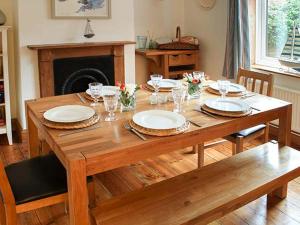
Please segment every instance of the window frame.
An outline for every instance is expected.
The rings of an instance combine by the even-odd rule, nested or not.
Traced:
[[[273,57],[269,57],[266,55],[267,49],[267,19],[268,14],[267,10],[268,6],[268,1],[266,0],[257,0],[256,3],[256,47],[255,60],[255,64],[260,65],[271,67],[279,68],[283,68],[282,67],[278,59]]]

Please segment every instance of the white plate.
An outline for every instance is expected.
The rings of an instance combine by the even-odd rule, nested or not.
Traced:
[[[178,81],[170,79],[163,79],[160,83],[160,88],[173,88],[177,86],[178,82]],[[150,80],[146,83],[149,85],[153,86],[153,84],[151,80]]]
[[[103,86],[102,88],[102,92],[101,96],[106,95],[114,94],[116,91],[117,89],[118,91],[119,87],[113,86]],[[91,93],[89,88],[88,90],[87,88],[86,93],[91,96]]]
[[[243,86],[238,84],[232,83],[230,83],[229,89],[228,91],[232,93],[238,93],[243,92],[247,89]],[[216,82],[211,84],[210,83],[209,87],[217,91],[219,91],[218,83]]]
[[[174,112],[161,110],[148,110],[150,111],[145,111],[137,113],[133,116],[133,122],[142,127],[150,129],[156,129],[160,130],[169,129],[175,129],[181,127],[185,124],[186,120],[184,116],[181,115]]]
[[[250,110],[250,106],[244,102],[238,99],[224,99],[218,98],[216,99],[209,99],[205,101],[205,105],[210,108],[216,110],[227,112],[246,112]]]
[[[67,123],[78,122],[83,121],[89,119],[95,114],[95,110],[89,107],[78,105],[66,105],[64,106],[56,107],[49,110],[44,113],[44,118],[49,121],[61,123]]]

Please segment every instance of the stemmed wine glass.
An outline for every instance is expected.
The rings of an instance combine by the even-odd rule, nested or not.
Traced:
[[[104,103],[105,109],[108,113],[109,112],[108,116],[105,119],[105,121],[115,121],[116,119],[115,112],[117,109],[118,104],[119,96],[117,92],[113,93],[111,93],[103,96]]]
[[[160,85],[161,80],[162,82],[163,76],[158,74],[154,74],[150,76],[151,78],[152,84],[155,90],[155,93],[153,94],[155,97],[157,105],[159,101],[158,96],[159,89]]]
[[[99,103],[98,102],[100,97],[101,97],[103,85],[102,83],[94,82],[89,84],[89,89],[91,94],[91,98],[92,97],[94,101],[94,102],[90,105],[94,107],[99,105]]]
[[[172,89],[172,93],[173,99],[175,106],[174,110],[172,111],[179,113],[183,112],[182,105],[183,101],[184,102],[186,94],[187,94],[187,90],[186,88],[182,86],[183,87],[176,87]]]
[[[219,80],[217,81],[220,94],[221,94],[221,98],[224,99],[229,90],[230,82],[231,81],[225,80]]]

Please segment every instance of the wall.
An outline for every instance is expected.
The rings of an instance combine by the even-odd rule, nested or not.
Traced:
[[[184,32],[184,4],[186,0],[134,0],[135,26],[135,35],[144,35],[148,36],[150,34],[153,38],[166,37],[175,38],[176,28],[178,25],[181,26],[182,32]],[[137,83],[144,83],[148,80],[147,73],[147,62],[144,57],[140,56],[136,56],[136,79]]]
[[[17,44],[19,48],[19,57],[20,61],[18,79],[18,87],[20,90],[19,101],[20,121],[24,129],[26,126],[24,101],[28,99],[33,99],[39,97],[38,65],[37,64],[37,52],[28,49],[26,45],[41,44],[80,42],[92,41],[93,42],[101,41],[134,40],[134,13],[133,0],[112,0],[112,19],[92,19],[92,26],[96,36],[90,40],[85,39],[83,35],[86,22],[84,19],[51,19],[51,0],[16,0],[18,5],[16,10],[18,15],[18,39]],[[125,47],[125,71],[127,81],[133,82],[135,78],[135,70],[134,45]]]
[[[197,0],[185,0],[184,9],[184,28],[186,34],[198,37],[200,41],[201,59],[201,70],[205,71],[205,73],[216,79],[221,76],[223,69],[224,58],[225,54],[226,40],[227,20],[227,16],[228,0],[217,0],[215,5],[213,9],[209,10],[202,8]]]
[[[14,58],[14,30],[10,29],[8,34],[8,38],[9,46],[8,45],[9,51],[9,65],[10,83],[11,103],[11,105],[12,117],[16,117],[17,110],[16,107],[16,97],[15,78],[15,70],[14,63],[15,65]],[[5,25],[10,26],[14,25],[13,24],[13,2],[9,0],[1,0],[0,3],[0,9],[3,11],[7,18],[7,21]]]

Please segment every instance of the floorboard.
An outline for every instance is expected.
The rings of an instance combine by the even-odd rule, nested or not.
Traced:
[[[197,160],[196,155],[190,153],[191,148],[187,148],[165,155],[139,162],[111,171],[100,174],[96,176],[96,196],[97,202],[147,186],[189,171],[197,168]],[[267,205],[266,197],[263,197],[210,224],[211,225],[300,225],[300,177],[289,183],[288,197],[282,201],[273,200]],[[65,212],[64,204],[52,206],[18,215],[18,225],[63,225],[67,224],[67,216]],[[26,142],[9,146],[0,138],[0,159],[7,165],[27,158],[28,154],[28,148]],[[210,164],[228,157],[231,155],[231,144],[227,142],[206,150],[205,153],[205,165]],[[246,149],[253,147],[260,144],[259,139],[245,145]]]

